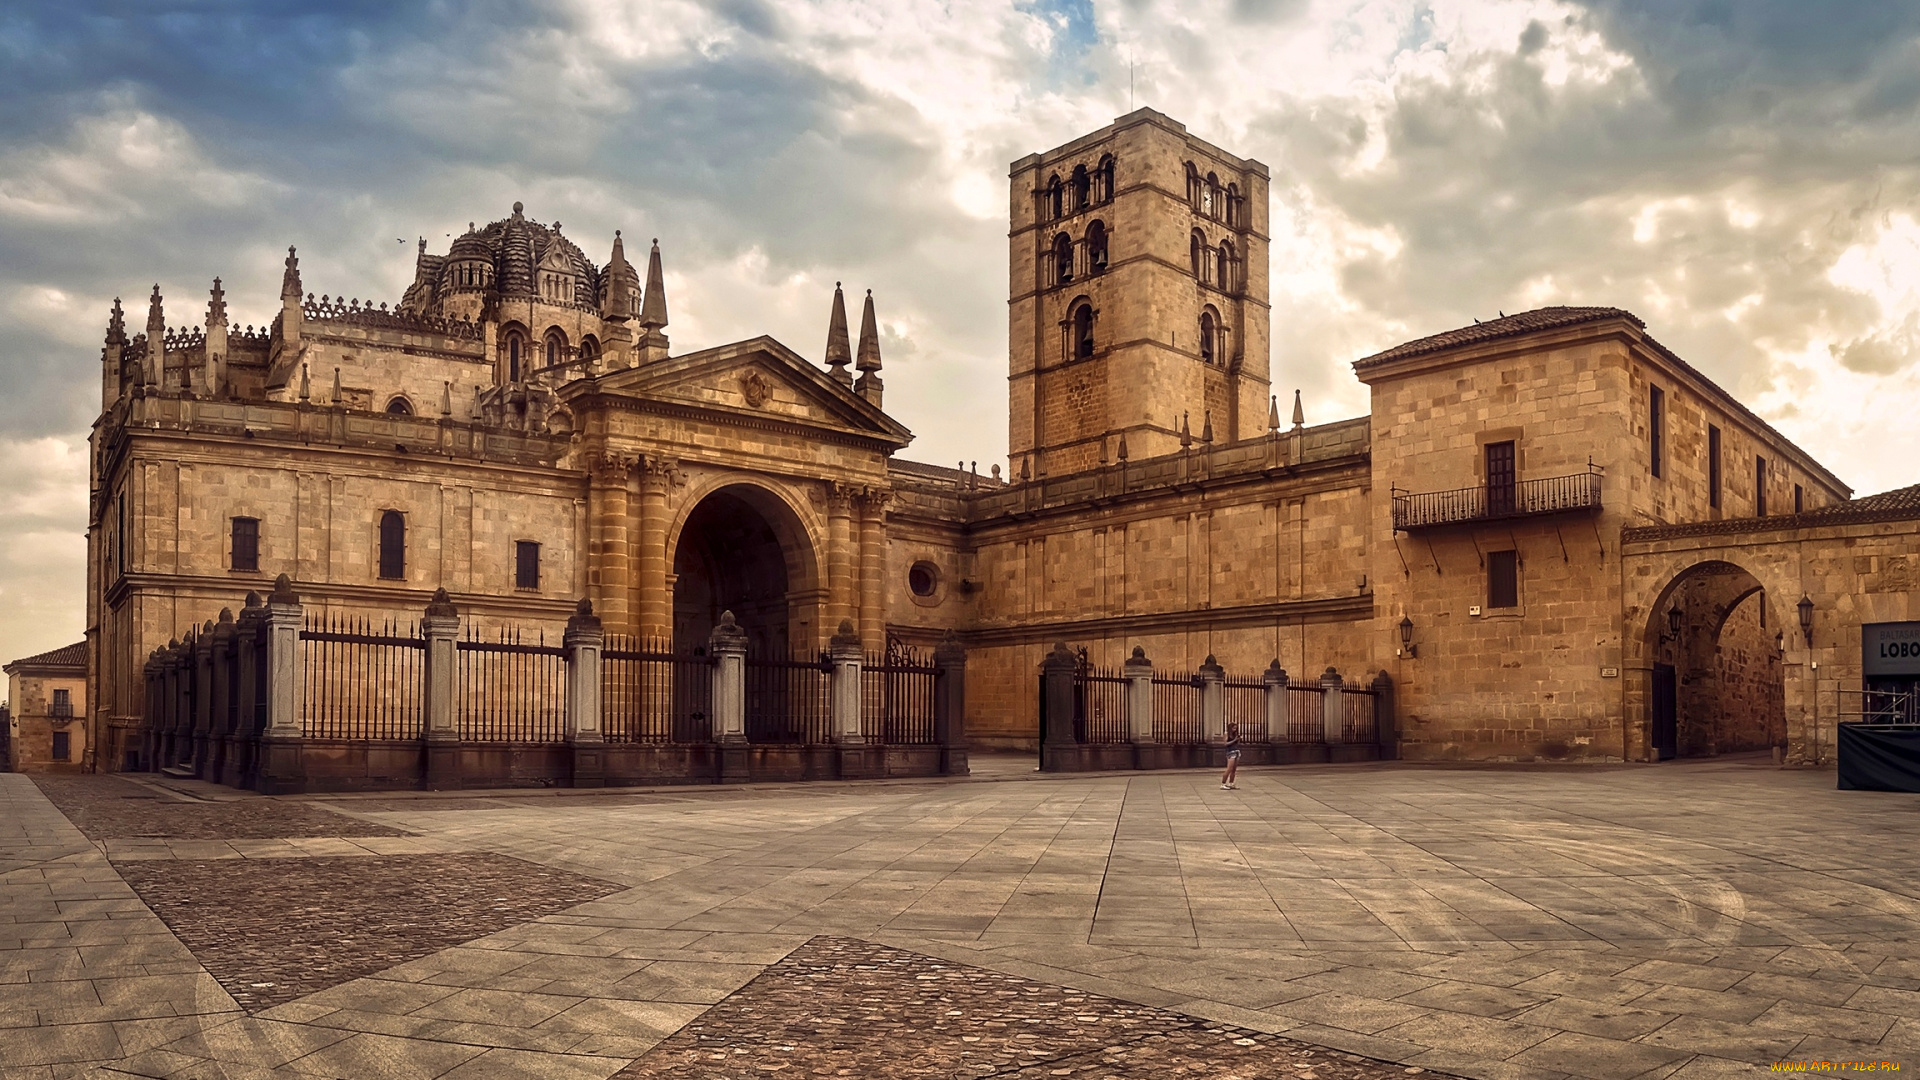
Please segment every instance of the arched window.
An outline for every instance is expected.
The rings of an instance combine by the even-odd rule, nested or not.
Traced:
[[[508,336],[508,381],[515,384],[521,380],[522,362],[522,340],[516,333]]]
[[[1088,171],[1084,165],[1076,165],[1071,175],[1072,207],[1075,212],[1085,209],[1089,203],[1089,195],[1090,181]]]
[[[1216,174],[1211,172],[1207,174],[1202,192],[1202,200],[1201,209],[1204,214],[1210,217],[1219,217],[1219,182]]]
[[[1089,225],[1087,234],[1088,261],[1090,274],[1098,274],[1104,272],[1108,264],[1108,234],[1103,222],[1096,220]]]
[[[1204,235],[1197,229],[1192,232],[1190,240],[1190,256],[1192,271],[1197,280],[1203,282],[1208,281],[1208,264],[1210,260],[1211,249]]]
[[[550,331],[545,339],[544,348],[545,365],[550,368],[558,366],[566,361],[567,346],[564,336],[556,331]]]
[[[1102,203],[1110,201],[1114,196],[1115,163],[1112,155],[1105,155],[1101,160],[1098,167],[1099,183],[1098,199]]]
[[[1201,202],[1201,182],[1196,168],[1190,160],[1185,164],[1187,183],[1187,197],[1191,206],[1195,209],[1199,209]]]
[[[590,335],[582,338],[579,349],[579,359],[584,363],[590,362],[598,358],[599,346],[597,340]]]
[[[1052,255],[1054,263],[1055,284],[1063,284],[1071,282],[1074,278],[1073,267],[1073,245],[1071,240],[1065,233],[1057,235],[1053,243]]]
[[[1229,183],[1227,187],[1226,204],[1226,219],[1228,224],[1236,228],[1242,228],[1246,226],[1242,219],[1243,203],[1237,184]]]
[[[1216,324],[1212,311],[1206,311],[1201,314],[1199,330],[1200,356],[1203,362],[1213,365],[1216,361]]]
[[[404,516],[397,510],[388,510],[382,513],[379,530],[379,578],[389,580],[399,580],[405,577],[406,560],[405,553],[406,527]]]
[[[1233,249],[1230,241],[1223,239],[1218,248],[1216,275],[1219,287],[1224,291],[1233,291],[1235,286],[1235,273],[1237,267]]]
[[[1093,330],[1094,314],[1090,304],[1082,303],[1074,309],[1071,319],[1071,337],[1074,359],[1086,359],[1092,357],[1094,350],[1094,341]]]
[[[1049,220],[1056,219],[1062,216],[1063,204],[1063,187],[1057,174],[1050,178],[1045,197],[1046,212]]]
[[[388,402],[385,410],[388,414],[399,415],[413,415],[414,410],[405,397],[397,396]]]

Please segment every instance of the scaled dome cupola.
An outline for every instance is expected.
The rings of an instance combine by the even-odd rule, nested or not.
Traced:
[[[555,228],[524,217],[523,204],[515,202],[511,216],[468,231],[453,240],[444,259],[437,260],[436,300],[460,292],[483,291],[500,296],[541,296],[538,274],[541,270],[556,271],[571,279],[571,295],[552,299],[595,306],[601,293],[601,271],[574,243]],[[428,307],[416,289],[410,289],[408,299]]]

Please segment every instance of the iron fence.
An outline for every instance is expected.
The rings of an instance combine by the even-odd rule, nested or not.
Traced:
[[[1180,679],[1155,677],[1151,680],[1153,709],[1153,734],[1156,742],[1169,745],[1202,744],[1205,740],[1201,682],[1198,676]]]
[[[460,739],[465,741],[546,743],[563,742],[566,737],[566,649],[545,644],[543,633],[533,644],[522,641],[518,631],[501,630],[495,641],[481,640],[476,633],[456,643],[454,698]]]
[[[1314,686],[1297,686],[1291,685],[1287,688],[1288,698],[1288,722],[1287,741],[1296,744],[1325,742],[1324,704],[1323,690]]]
[[[1128,679],[1110,670],[1083,664],[1075,673],[1075,736],[1077,742],[1097,744],[1119,744],[1131,741],[1127,701]]]
[[[861,671],[862,732],[867,741],[898,745],[931,744],[935,742],[935,701],[940,674],[930,655],[904,646],[890,645],[884,653],[866,656]]]
[[[1372,743],[1375,739],[1376,695],[1371,691],[1344,688],[1341,696],[1343,741],[1347,743]]]
[[[1267,718],[1267,685],[1261,680],[1226,678],[1222,685],[1222,701],[1225,724],[1238,725],[1239,738],[1244,742],[1269,742]]]
[[[332,612],[308,620],[299,637],[299,660],[302,667],[300,718],[303,735],[311,738],[401,740],[421,738],[424,688],[425,644],[414,626],[385,621],[376,626],[371,620]],[[266,648],[254,650],[262,662],[255,681],[263,700],[267,683]]]
[[[827,658],[784,660],[747,656],[745,663],[745,734],[750,743],[827,743],[831,737],[830,691],[831,663]]]
[[[602,652],[602,726],[604,738],[611,742],[688,744],[712,741],[712,697],[714,660],[702,646],[687,652],[676,652],[663,642],[610,635]]]

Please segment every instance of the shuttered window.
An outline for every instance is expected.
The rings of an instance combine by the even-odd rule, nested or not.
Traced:
[[[403,515],[399,511],[389,510],[382,514],[379,533],[379,578],[391,580],[405,579],[406,563],[406,523]]]
[[[259,523],[257,519],[246,517],[235,517],[231,523],[231,568],[236,571],[252,572],[259,570]]]
[[[1487,552],[1488,592],[1488,605],[1489,609],[1518,608],[1517,551],[1508,550]]]
[[[516,541],[516,560],[515,583],[516,589],[533,590],[540,588],[540,544],[532,541]]]

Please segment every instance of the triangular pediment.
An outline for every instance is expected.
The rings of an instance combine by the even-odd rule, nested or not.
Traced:
[[[732,418],[743,421],[784,423],[862,437],[899,448],[912,440],[911,431],[772,337],[761,337],[611,372],[569,385],[563,396],[591,393],[627,401],[644,410],[649,404],[712,412],[717,423]]]

